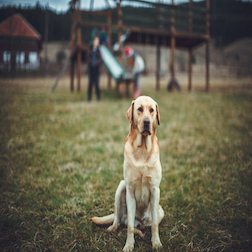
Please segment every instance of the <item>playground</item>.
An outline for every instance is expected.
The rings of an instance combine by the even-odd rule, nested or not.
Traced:
[[[141,45],[154,45],[157,47],[156,54],[156,90],[160,90],[160,67],[161,47],[170,47],[170,62],[169,67],[170,79],[168,83],[168,89],[172,90],[175,86],[179,87],[176,77],[175,64],[175,50],[179,48],[188,52],[188,90],[191,91],[192,87],[192,77],[193,51],[200,45],[205,44],[205,90],[209,91],[209,53],[210,31],[210,0],[206,0],[203,6],[193,6],[193,0],[181,5],[175,5],[174,0],[170,4],[157,2],[150,2],[142,0],[132,0],[124,9],[122,6],[124,2],[120,0],[116,2],[116,8],[111,9],[107,0],[108,9],[101,11],[93,11],[93,7],[94,0],[90,0],[90,11],[80,9],[80,0],[71,0],[72,21],[71,32],[71,55],[70,78],[70,89],[73,93],[74,89],[75,70],[77,79],[77,91],[81,92],[81,66],[84,58],[87,58],[88,51],[90,46],[90,38],[88,34],[98,35],[94,34],[94,30],[106,30],[107,36],[107,42],[100,46],[101,56],[102,60],[108,71],[108,89],[111,90],[111,76],[116,82],[116,93],[119,94],[120,84],[125,84],[125,89],[124,94],[128,94],[128,86],[136,77],[129,77],[125,70],[123,63],[124,46],[128,43],[137,43]],[[139,6],[137,8],[133,7],[135,3]]]
[[[0,86],[1,118],[0,122],[1,176],[0,202],[1,206],[0,221],[1,237],[0,242],[2,251],[119,251],[123,248],[127,233],[126,228],[120,228],[117,233],[108,234],[105,227],[92,224],[90,218],[96,215],[105,215],[113,212],[114,194],[119,182],[123,177],[123,145],[129,129],[129,124],[125,114],[131,103],[131,99],[117,99],[115,92],[107,92],[107,75],[101,77],[102,103],[86,102],[86,92],[76,93],[69,93],[69,78],[65,76],[61,79],[56,92],[50,93],[53,78],[8,79],[2,80]],[[166,88],[167,79],[162,82],[160,92],[153,91],[154,77],[143,77],[142,93],[146,95],[150,95],[158,102],[161,116],[161,125],[157,128],[163,172],[160,203],[166,215],[160,225],[160,236],[164,251],[248,251],[251,246],[251,146],[252,100],[251,79],[219,79],[211,78],[211,92],[206,93],[200,81],[191,94],[186,91],[186,75],[182,92],[167,93]],[[136,236],[135,251],[151,251],[151,228],[143,230],[145,239]]]

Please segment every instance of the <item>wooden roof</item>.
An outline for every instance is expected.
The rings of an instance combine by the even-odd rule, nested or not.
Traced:
[[[41,40],[41,36],[29,22],[20,14],[14,14],[2,22],[0,24],[0,37],[4,37],[23,38],[28,38],[37,40]]]

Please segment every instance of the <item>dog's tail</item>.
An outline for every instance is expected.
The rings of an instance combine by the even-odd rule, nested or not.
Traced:
[[[91,220],[95,223],[99,225],[108,224],[114,223],[113,222],[115,217],[114,213],[103,217],[93,217]]]

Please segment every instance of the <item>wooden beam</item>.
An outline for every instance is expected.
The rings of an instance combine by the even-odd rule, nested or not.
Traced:
[[[121,0],[120,0],[117,2],[118,18],[118,35],[119,51],[119,57],[118,59],[121,64],[122,62],[122,52],[123,48],[121,40],[122,32],[122,13],[121,4]]]
[[[71,34],[71,52],[73,53],[75,50],[75,42],[74,42],[76,34],[75,30],[76,14],[76,10],[74,10],[72,18]]]
[[[118,37],[119,49],[119,53],[118,60],[121,64],[122,62],[122,51],[123,49],[121,40],[122,32],[122,13],[121,4],[121,0],[120,0],[118,1],[117,2],[118,19],[118,27],[117,25],[118,29],[117,28],[118,32]],[[118,98],[119,96],[120,89],[119,88],[120,84],[118,83],[116,83],[116,94]],[[124,82],[125,86],[127,85],[126,82]],[[125,95],[125,92],[124,93]]]
[[[120,88],[120,83],[116,82],[116,94],[117,98],[119,98]]]
[[[77,91],[80,92],[81,90],[81,51],[78,51],[77,56]]]
[[[193,5],[193,0],[190,0],[189,7],[189,33],[192,33],[193,29],[192,30],[193,21],[192,17],[193,15],[192,8],[191,8]]]
[[[108,37],[108,48],[111,49],[112,47],[112,14],[110,11],[107,16],[107,21]]]
[[[171,26],[171,44],[170,65],[171,81],[172,89],[174,88],[175,84],[175,68],[174,64],[175,58],[175,45],[176,41],[175,36],[175,18],[174,16],[175,12],[174,8],[172,7],[171,11],[171,21],[172,25]],[[174,0],[172,0],[172,5],[173,7],[174,6]]]
[[[109,11],[91,11],[81,10],[79,11],[83,14],[95,15],[102,16],[107,16],[110,11],[111,13],[110,9]]]
[[[207,28],[205,29],[207,29],[206,33],[209,37],[210,33],[210,0],[206,0],[207,13],[206,16],[206,24]]]
[[[108,71],[108,89],[110,92],[111,89],[112,84],[111,86],[112,81],[112,78],[110,73]]]
[[[206,74],[206,90],[208,93],[209,89],[209,41],[206,42],[205,58],[206,72],[205,70]]]
[[[175,15],[174,17],[175,13],[174,4],[174,0],[172,0],[171,15],[171,33],[174,34],[175,34]]]
[[[73,58],[71,58],[70,74],[70,91],[73,92],[74,90],[74,78],[75,66],[75,62]]]
[[[76,34],[75,29],[76,17],[77,13],[75,8],[72,14],[72,18],[71,35],[71,58],[70,75],[70,91],[73,92],[74,90],[74,81],[75,67],[74,54],[76,49],[75,40],[74,42]]]
[[[131,82],[126,81],[125,83],[125,87],[123,95],[123,98],[125,98],[129,97],[129,87],[131,83]]]
[[[160,46],[158,42],[157,44],[156,53],[157,51],[156,58],[156,90],[159,91],[160,89]]]
[[[81,90],[81,50],[78,48],[77,55],[77,91],[80,92]],[[81,28],[82,27],[78,26],[77,31],[77,42],[79,48],[80,46],[81,48]],[[78,9],[78,19],[80,22],[80,12]]]
[[[206,90],[208,93],[209,89],[209,39],[206,43],[205,59],[206,61]],[[207,14],[207,24],[206,22],[207,28],[207,35],[210,39],[210,0],[206,0]]]
[[[148,35],[146,35],[145,38],[144,54],[145,68],[145,73],[148,73],[149,72],[148,67],[148,61],[147,59],[148,55],[148,51],[150,40],[150,36]]]
[[[112,47],[112,26],[111,28],[112,20],[112,15],[111,11],[107,13],[107,17],[108,33],[108,47],[111,51]],[[111,75],[108,71],[108,90],[111,90],[111,82],[112,80]]]
[[[122,25],[121,28],[121,30],[131,30],[131,32],[147,33],[148,34],[164,36],[171,36],[171,32],[169,31],[162,30],[162,31],[155,29],[149,29],[131,26],[126,26]],[[197,34],[193,33],[191,34],[188,32],[182,32],[174,31],[173,34],[175,37],[186,38],[192,38],[206,40],[210,37],[205,34]],[[83,21],[79,23],[81,24],[79,25],[84,26],[91,27],[89,26],[95,27],[99,26],[101,27],[103,26],[107,28],[108,26],[106,23],[92,22]],[[120,28],[118,25],[113,25],[112,23],[111,28],[117,30]]]
[[[171,52],[170,67],[171,76],[172,88],[175,86],[175,46],[176,42],[175,37],[172,36],[171,41]]]
[[[188,52],[188,91],[191,91],[192,87],[192,59],[193,61],[192,57],[193,59],[192,54],[192,49],[190,48]]]
[[[170,64],[169,68],[170,68],[171,79],[168,85],[168,87],[171,81],[171,91],[174,88],[175,84],[175,72],[174,68],[175,52],[175,46],[176,42],[175,35],[176,32],[175,27],[175,20],[174,13],[175,15],[174,4],[174,0],[172,0],[171,15],[171,45],[170,60]]]
[[[48,62],[48,52],[47,48],[48,40],[48,32],[49,16],[49,4],[47,3],[45,11],[45,29],[44,46],[44,73],[47,74]]]

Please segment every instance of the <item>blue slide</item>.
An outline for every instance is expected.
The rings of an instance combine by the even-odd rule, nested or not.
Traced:
[[[118,82],[121,80],[125,79],[126,75],[125,71],[121,64],[120,64],[116,58],[108,48],[104,45],[100,45],[99,50],[100,48],[101,57],[106,67],[114,79]]]

